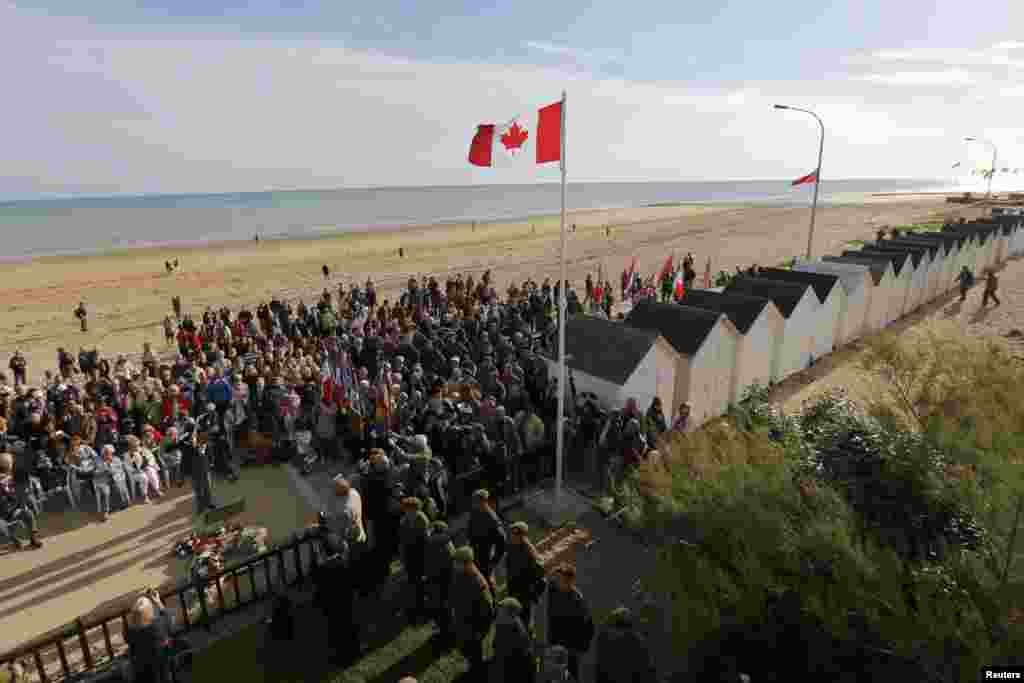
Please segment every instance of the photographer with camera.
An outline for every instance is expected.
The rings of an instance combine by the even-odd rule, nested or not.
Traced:
[[[136,601],[128,616],[125,639],[128,643],[132,670],[132,679],[137,683],[167,683],[171,680],[172,650],[173,643],[171,635],[172,615],[164,605],[158,591],[154,588],[148,588]]]

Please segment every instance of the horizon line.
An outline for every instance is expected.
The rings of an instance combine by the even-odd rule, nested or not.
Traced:
[[[230,195],[246,196],[277,193],[332,192],[351,190],[396,190],[461,189],[495,187],[526,187],[542,185],[561,185],[559,180],[547,180],[533,183],[523,182],[422,185],[381,185],[296,188],[270,188],[254,190],[188,192],[133,192],[98,194],[64,194],[56,193],[6,199],[0,199],[0,206],[25,202],[127,199],[179,198],[188,197],[212,197]],[[578,184],[635,184],[633,185],[680,183],[696,184],[766,182],[792,183],[792,178],[734,178],[703,180],[589,180],[567,181],[567,185]],[[853,176],[839,178],[825,179],[823,183],[862,180],[934,181],[943,180],[943,176],[929,177],[905,176]]]

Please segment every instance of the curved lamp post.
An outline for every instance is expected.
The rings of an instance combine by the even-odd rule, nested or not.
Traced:
[[[823,151],[823,146],[825,134],[825,127],[820,117],[812,111],[786,105],[779,104],[775,104],[774,109],[797,111],[812,115],[818,123],[821,131],[818,160],[816,171],[814,192],[813,196],[811,217],[806,256],[807,261],[811,261],[813,239],[818,198],[821,179],[821,171]]]
[[[991,199],[991,192],[992,180],[996,171],[998,153],[996,145],[990,141],[984,139],[972,137],[966,137],[965,142],[977,142],[991,146],[993,152],[991,168],[988,177],[988,182],[986,198]]]

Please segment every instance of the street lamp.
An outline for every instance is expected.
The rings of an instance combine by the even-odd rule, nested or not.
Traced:
[[[965,142],[977,142],[989,145],[991,146],[993,151],[992,164],[988,178],[988,185],[986,197],[987,199],[991,199],[991,191],[992,181],[996,169],[998,152],[995,144],[990,141],[983,139],[971,137],[966,137]]]
[[[825,133],[824,125],[820,117],[813,112],[808,110],[781,104],[775,104],[773,108],[781,110],[789,110],[802,112],[813,116],[819,124],[821,131],[818,160],[815,176],[815,185],[812,203],[812,207],[810,227],[807,246],[806,259],[811,261],[813,239],[817,204],[821,179],[821,171],[824,139]]]

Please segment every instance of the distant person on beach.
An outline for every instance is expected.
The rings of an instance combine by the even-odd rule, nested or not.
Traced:
[[[87,332],[87,312],[85,308],[84,303],[80,301],[78,306],[74,312],[75,317],[79,319],[81,328],[81,332]]]
[[[254,240],[257,244],[260,240],[259,235],[255,233],[254,238]]]
[[[173,269],[176,270],[179,268],[179,262],[178,258],[175,258],[172,265],[173,265]]]
[[[322,267],[322,270],[323,276],[325,280],[329,279],[330,272],[329,269],[328,265],[324,264]]]
[[[605,230],[606,236],[606,237],[610,238],[611,236],[611,230],[610,226],[606,226]]]
[[[181,300],[179,296],[172,296],[172,309],[177,320],[181,320],[182,310]]]
[[[174,322],[170,316],[166,316],[163,322],[163,325],[165,337],[165,343],[170,346],[174,343],[176,335]]]
[[[168,260],[169,261],[165,261],[165,268],[167,273],[170,274],[173,272],[173,267],[170,261]]]
[[[399,258],[404,258],[404,249],[403,247],[399,247],[398,252]]]
[[[572,227],[572,232],[575,233],[577,228],[576,224],[573,224]]]
[[[987,276],[985,282],[985,287],[983,295],[982,307],[986,307],[989,300],[990,299],[994,300],[995,306],[1000,306],[1001,302],[997,296],[998,284],[998,277],[993,269],[989,269],[987,272]]]
[[[16,350],[10,361],[9,365],[14,377],[15,386],[26,384],[27,372],[27,362],[20,350]]]

